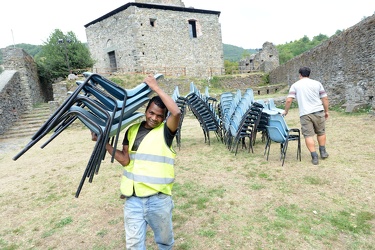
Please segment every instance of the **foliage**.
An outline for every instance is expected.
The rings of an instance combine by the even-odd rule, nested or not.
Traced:
[[[71,72],[75,72],[75,69],[80,69],[92,67],[94,62],[87,47],[77,39],[73,32],[69,32],[65,35],[60,29],[56,29],[50,36],[42,47],[41,52],[35,57],[38,67],[40,77],[46,79],[56,79],[59,77],[66,77]]]
[[[21,48],[25,50],[30,56],[34,57],[38,55],[42,49],[42,45],[34,45],[22,43],[20,44],[13,45],[17,48]]]
[[[21,43],[22,44],[18,44],[7,46],[7,48],[10,47],[21,48],[27,52],[30,56],[34,57],[39,54],[42,48],[42,45],[36,45]],[[0,51],[0,64],[4,63],[3,62],[3,57],[1,49]]]
[[[225,60],[233,62],[237,62],[245,56],[247,55],[254,54],[257,52],[255,49],[244,49],[240,47],[232,45],[227,44],[223,44],[224,61]]]
[[[238,62],[228,61],[230,60],[225,60],[224,62],[225,74],[228,75],[237,73],[238,69]]]
[[[321,34],[317,35],[319,36],[314,36],[312,40],[311,40],[306,36],[298,40],[296,40],[292,42],[281,45],[276,45],[279,55],[279,60],[280,64],[283,64],[293,58],[315,47],[323,42],[329,38],[328,36]],[[337,35],[339,31],[336,31]]]
[[[269,73],[265,74],[263,74],[262,77],[262,84],[266,84],[265,85],[270,83],[269,77]]]

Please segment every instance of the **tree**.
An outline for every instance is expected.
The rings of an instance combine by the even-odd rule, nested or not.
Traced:
[[[314,36],[312,40],[310,42],[310,40],[306,35],[302,38],[298,40],[296,40],[292,42],[276,46],[279,54],[279,60],[280,64],[283,64],[293,58],[315,47],[323,42],[329,38],[328,36],[321,34],[317,35],[319,36]]]
[[[75,72],[75,70],[88,68],[93,66],[94,62],[87,47],[76,38],[75,34],[71,31],[65,34],[59,29],[55,29],[54,31],[43,45],[40,52],[35,59],[38,65],[40,77],[50,80],[60,77],[66,77],[71,72]]]
[[[224,61],[225,74],[234,74],[238,73],[238,62],[234,62],[227,60]]]

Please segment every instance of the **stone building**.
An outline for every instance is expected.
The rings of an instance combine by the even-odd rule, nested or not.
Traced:
[[[239,65],[239,69],[240,73],[248,73],[252,71],[260,71],[268,73],[279,66],[279,57],[277,49],[273,44],[269,42],[265,42],[259,52],[255,54],[253,54],[244,59],[240,60]]]
[[[224,62],[221,29],[219,21],[220,11],[195,9],[191,7],[186,8],[181,0],[135,0],[120,7],[85,25],[88,44],[92,56],[96,62],[94,66],[94,72],[100,73],[117,72],[161,73],[168,75],[204,76],[219,75],[224,73]]]

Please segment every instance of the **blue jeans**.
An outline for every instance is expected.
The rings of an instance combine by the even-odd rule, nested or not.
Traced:
[[[124,220],[126,236],[126,248],[133,250],[142,250],[146,249],[145,240],[146,242],[146,236],[147,226],[149,224],[154,233],[154,237],[159,249],[163,250],[172,249],[174,242],[172,219],[172,212],[174,205],[171,196],[160,193],[149,197],[143,198],[133,196],[126,199],[124,206]]]

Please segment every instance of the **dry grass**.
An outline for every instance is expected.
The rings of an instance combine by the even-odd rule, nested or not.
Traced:
[[[296,145],[291,141],[284,168],[278,158],[278,144],[272,144],[269,162],[263,157],[264,145],[258,137],[253,154],[241,148],[236,156],[211,134],[211,145],[205,144],[203,134],[197,121],[189,113],[185,118],[182,129],[182,144],[180,149],[175,147],[178,153],[176,167],[176,183],[174,189],[174,203],[175,249],[374,249],[375,209],[375,174],[374,163],[375,119],[367,115],[347,116],[332,111],[327,124],[328,138],[327,147],[330,157],[316,166],[310,164],[310,157],[303,143],[301,163],[295,159]],[[24,147],[28,140],[0,141],[0,202],[1,208],[0,249],[124,249],[125,243],[124,239],[122,202],[119,198],[119,183],[122,170],[117,164],[111,164],[108,156],[101,166],[100,172],[91,183],[86,182],[78,199],[74,195],[94,145],[86,129],[73,128],[65,131],[43,150],[38,143],[15,162],[11,158]],[[286,120],[290,127],[300,127],[296,110],[292,109]],[[150,231],[148,239],[149,249],[156,249]]]

